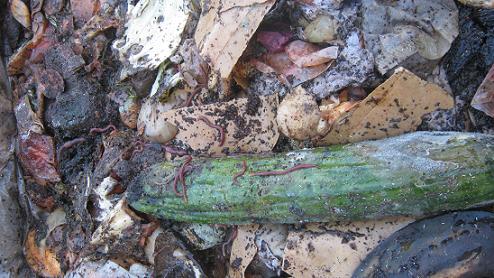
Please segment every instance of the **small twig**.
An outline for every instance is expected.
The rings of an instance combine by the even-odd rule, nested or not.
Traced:
[[[247,165],[245,160],[243,160],[242,163],[242,171],[234,175],[233,180],[234,183],[237,183],[237,178],[244,175],[247,170]]]
[[[58,154],[58,158],[59,160],[63,151],[72,147],[75,145],[86,141],[86,139],[81,137],[82,138],[78,138],[65,142],[59,149]]]
[[[249,174],[252,176],[263,176],[282,175],[287,174],[294,171],[304,169],[313,168],[317,168],[318,166],[314,164],[300,164],[288,169],[280,171],[270,171],[260,172],[256,172]]]
[[[113,124],[109,124],[109,125],[103,128],[91,128],[89,132],[90,135],[95,135],[97,133],[104,133],[108,131],[110,128],[113,131],[117,129]]]
[[[226,254],[225,250],[226,246],[230,244],[234,240],[235,240],[238,234],[238,226],[235,226],[233,229],[233,230],[226,242],[225,241],[222,245],[222,253],[225,258]]]
[[[225,141],[225,132],[224,128],[218,125],[216,125],[210,122],[207,118],[203,116],[199,116],[198,119],[199,120],[203,121],[204,123],[210,127],[215,129],[218,130],[220,136],[219,141],[220,141],[220,145],[218,146],[223,146],[223,145]]]

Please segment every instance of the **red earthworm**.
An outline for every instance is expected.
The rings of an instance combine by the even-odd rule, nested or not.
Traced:
[[[242,163],[242,171],[234,175],[233,180],[234,183],[237,183],[237,178],[244,175],[247,169],[247,165],[245,160],[243,160]]]
[[[86,139],[81,137],[82,138],[77,138],[66,142],[61,146],[58,152],[58,157],[59,159],[61,155],[64,150],[70,148],[75,145],[86,141]]]
[[[166,145],[162,147],[166,150],[165,151],[171,154],[179,156],[183,156],[188,154],[185,150],[177,149],[176,149],[171,146]]]
[[[103,128],[91,128],[89,132],[90,135],[95,135],[97,133],[104,133],[108,131],[110,128],[113,131],[117,129],[113,124],[109,124],[109,125]]]
[[[215,129],[218,130],[218,131],[220,135],[220,139],[219,137],[220,145],[218,146],[223,146],[223,145],[225,141],[225,132],[223,127],[216,125],[210,122],[207,118],[203,116],[199,116],[198,119],[202,121],[207,125],[210,127]]]
[[[176,196],[180,197],[184,196],[179,192],[178,191],[177,185],[180,175],[179,173],[180,169],[176,171],[174,180],[173,185],[173,189],[176,195]]]
[[[270,171],[260,172],[256,172],[249,174],[252,176],[263,176],[282,175],[287,174],[294,171],[302,169],[315,168],[319,167],[318,166],[314,164],[300,164],[286,170],[278,171]]]
[[[198,88],[191,92],[191,93],[187,99],[183,107],[187,107],[191,104],[193,99],[197,94],[199,92],[202,90],[202,87],[200,87]]]
[[[176,172],[174,180],[173,187],[175,194],[180,197],[184,197],[184,201],[187,202],[186,187],[185,179],[184,176],[184,172],[185,168],[192,160],[192,156],[188,155],[186,159],[177,172]],[[178,192],[177,184],[180,180],[182,184],[182,193]]]
[[[179,174],[180,172],[180,179],[182,183],[182,193],[184,198],[184,202],[186,203],[188,202],[187,195],[187,190],[185,176],[186,166],[192,161],[192,156],[189,155],[186,159],[186,161],[182,164]]]
[[[227,240],[227,241],[222,244],[222,253],[224,257],[226,254],[225,250],[226,246],[232,242],[234,240],[235,240],[238,234],[238,226],[235,226],[232,232]]]

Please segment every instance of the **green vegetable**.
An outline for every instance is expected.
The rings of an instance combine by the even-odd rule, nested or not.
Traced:
[[[387,216],[406,215],[420,216],[435,214],[445,211],[465,209],[494,202],[494,136],[469,133],[440,133],[418,132],[382,140],[292,152],[286,154],[241,156],[220,158],[194,158],[189,165],[193,167],[186,175],[188,203],[174,193],[173,188],[174,177],[183,160],[153,165],[133,180],[128,190],[128,198],[130,205],[139,211],[152,214],[158,217],[188,222],[238,224],[245,223],[269,223],[328,222],[342,220],[380,219]],[[283,170],[300,164],[317,164],[317,168],[302,169],[284,175],[268,176],[250,176],[253,172]],[[249,170],[234,183],[233,176],[242,170],[242,163],[245,159]]]

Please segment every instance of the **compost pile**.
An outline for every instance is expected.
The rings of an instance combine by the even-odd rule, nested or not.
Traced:
[[[0,0],[0,118],[0,235],[0,276],[29,277],[384,277],[398,275],[410,277],[494,277],[494,119],[494,5],[493,1],[267,0],[135,0]],[[313,205],[339,188],[354,191],[340,199],[328,199],[323,210]],[[402,189],[413,180],[413,189]],[[386,167],[372,163],[386,160]],[[374,190],[383,194],[365,195]]]

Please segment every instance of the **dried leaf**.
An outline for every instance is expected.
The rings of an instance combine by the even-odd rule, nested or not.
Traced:
[[[56,183],[60,181],[60,177],[55,166],[55,155],[53,138],[49,136],[40,134],[33,132],[29,132],[26,134],[21,134],[18,139],[19,141],[19,151],[18,156],[25,171],[34,178],[37,183],[41,185],[46,185],[49,183]]]
[[[487,74],[485,78],[482,83],[478,89],[471,102],[472,107],[483,112],[489,116],[494,118],[494,64]]]
[[[257,41],[263,45],[269,52],[278,52],[283,51],[285,46],[293,36],[291,33],[287,32],[262,31],[261,31],[257,34]]]
[[[208,8],[201,16],[198,23],[194,38],[203,58],[210,61],[213,70],[218,72],[223,79],[228,78],[231,72],[263,18],[276,1],[272,0],[244,0],[239,2],[231,0],[211,0]]]
[[[338,52],[338,47],[334,46],[321,49],[316,45],[302,41],[298,40],[290,43],[286,48],[286,52],[291,61],[299,67],[308,67],[320,65],[328,62],[337,58]]]
[[[64,91],[64,81],[62,76],[56,71],[52,69],[40,69],[35,71],[35,76],[37,83],[37,89],[45,96],[50,99],[54,99],[60,94]]]
[[[12,14],[17,21],[23,26],[27,29],[31,29],[31,15],[29,9],[25,3],[23,1],[19,0],[12,0],[11,2],[10,9]]]
[[[336,277],[340,278],[351,277],[353,272],[370,251],[389,235],[413,221],[411,218],[395,218],[386,220],[344,223],[337,225],[313,223],[307,225],[305,229],[300,231],[292,231],[288,234],[286,247],[284,251],[283,266],[283,270],[294,277]]]
[[[253,96],[248,99],[236,99],[228,102],[206,105],[181,108],[164,112],[158,111],[153,118],[157,123],[167,123],[178,127],[178,132],[174,140],[179,145],[190,147],[193,151],[210,154],[220,155],[224,153],[253,152],[263,152],[270,151],[276,143],[279,135],[276,120],[277,94],[264,97],[257,97]],[[221,127],[224,131],[224,144],[220,145],[220,132],[215,128],[209,126],[204,120],[200,120],[199,117],[204,117],[212,123]],[[147,126],[140,126],[146,134],[148,128]]]
[[[239,225],[237,229],[237,235],[232,245],[230,260],[229,271],[229,276],[232,278],[243,278],[245,277],[244,273],[247,268],[257,252],[257,247],[255,241],[255,234],[259,227],[258,223],[251,225]]]
[[[85,23],[91,19],[94,14],[96,14],[100,4],[98,0],[71,0],[70,3],[75,23],[80,26],[84,25]]]
[[[330,132],[321,140],[317,144],[322,145],[337,144],[383,138],[397,135],[416,130],[416,128],[420,125],[422,116],[439,109],[451,109],[454,105],[454,100],[449,94],[437,85],[422,80],[412,73],[400,67],[392,76],[377,88],[362,101],[349,111],[343,114],[334,124]]]
[[[44,246],[43,242],[38,246],[35,238],[36,230],[31,230],[28,234],[25,245],[26,260],[29,266],[38,274],[44,277],[57,277],[61,275],[61,271],[60,264],[57,260],[55,252],[49,249]]]
[[[331,63],[310,67],[306,67],[302,68],[294,64],[289,58],[286,52],[268,54],[263,57],[265,60],[265,66],[262,65],[263,61],[256,61],[256,68],[261,71],[266,70],[272,69],[283,77],[280,81],[289,86],[295,87],[309,80],[311,80],[322,74],[324,72],[331,66]]]

